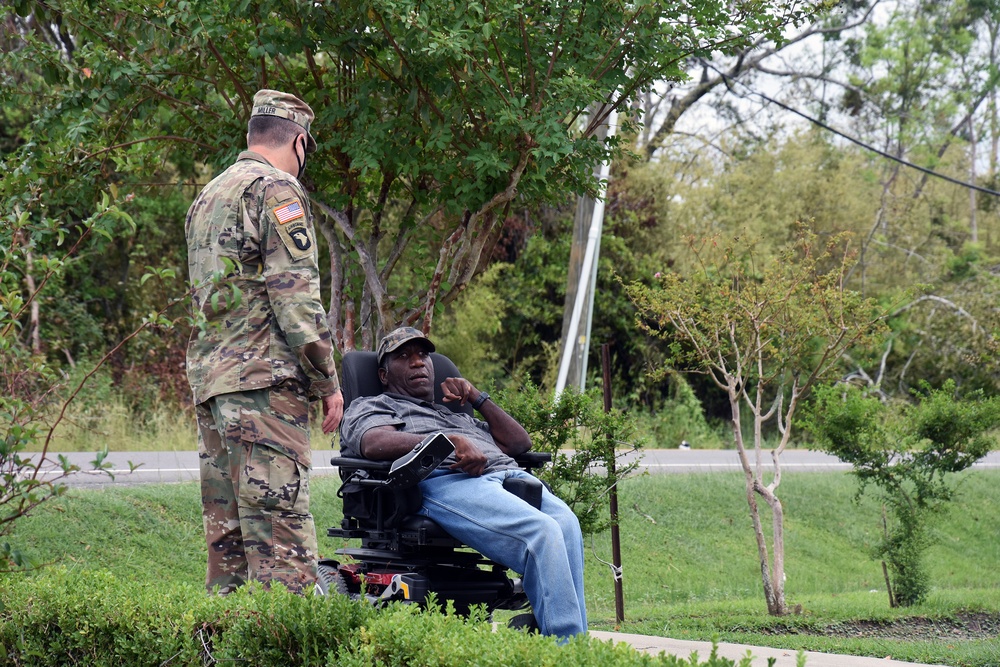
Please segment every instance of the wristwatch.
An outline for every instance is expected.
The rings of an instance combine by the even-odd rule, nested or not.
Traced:
[[[472,406],[475,410],[479,410],[482,405],[490,398],[489,394],[484,391],[479,393],[479,396],[472,402]]]

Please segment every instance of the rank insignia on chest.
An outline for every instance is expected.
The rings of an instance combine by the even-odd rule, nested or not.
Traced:
[[[304,217],[305,213],[304,209],[298,201],[295,200],[273,209],[273,212],[279,224],[283,225],[293,220]]]

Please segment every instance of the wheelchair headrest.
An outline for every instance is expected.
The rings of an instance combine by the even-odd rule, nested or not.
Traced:
[[[382,394],[383,387],[378,375],[378,365],[376,353],[365,351],[354,351],[344,354],[342,361],[342,375],[341,380],[345,410],[355,398]],[[443,404],[456,412],[464,412],[472,416],[474,412],[470,403],[460,407],[457,403],[444,403],[440,383],[448,377],[461,377],[456,365],[447,357],[438,353],[430,353],[435,375],[435,402]]]

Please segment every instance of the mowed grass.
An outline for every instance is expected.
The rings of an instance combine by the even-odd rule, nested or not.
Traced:
[[[881,529],[881,505],[866,497],[855,503],[857,484],[852,475],[836,473],[786,474],[778,491],[785,511],[786,598],[793,614],[779,619],[766,615],[759,565],[741,474],[735,473],[651,476],[633,479],[623,486],[620,500],[625,623],[619,627],[622,631],[687,639],[708,639],[837,653],[869,655],[936,664],[963,665],[1000,665],[1000,639],[942,641],[935,636],[911,641],[823,636],[832,626],[860,621],[888,622],[909,617],[946,619],[965,611],[1000,614],[1000,518],[995,511],[1000,497],[1000,472],[974,470],[957,478],[958,493],[952,507],[934,521],[935,544],[927,551],[926,561],[933,589],[926,604],[907,609],[889,609],[881,565],[869,555]],[[614,628],[615,613],[613,583],[609,568],[596,559],[610,561],[610,536],[594,537],[587,572],[588,608],[592,627]],[[764,516],[765,527],[770,528],[770,514]]]
[[[1000,614],[1000,518],[995,510],[1000,496],[1000,471],[971,471],[960,476],[955,504],[934,524],[935,543],[926,554],[933,590],[927,603],[912,609],[890,610],[880,567],[867,553],[880,531],[881,508],[869,498],[855,503],[856,480],[840,473],[786,474],[779,491],[785,505],[786,593],[790,608],[800,611],[779,619],[766,615],[755,546],[741,475],[730,473],[644,476],[631,479],[621,486],[620,498],[625,624],[615,625],[614,584],[610,568],[600,561],[611,561],[611,542],[608,533],[587,540],[586,586],[591,628],[693,639],[729,641],[809,650],[879,656],[919,662],[980,667],[1000,665],[1000,641],[994,639],[942,641],[936,638],[862,639],[822,634],[832,626],[863,620],[886,622],[907,617],[947,618],[965,610]],[[202,582],[205,558],[197,483],[71,490],[19,524],[11,542],[38,562],[75,568],[104,569],[133,580],[160,582]],[[327,527],[340,522],[336,478],[317,476],[312,483],[312,500],[322,553],[331,554],[339,546],[324,535]]]

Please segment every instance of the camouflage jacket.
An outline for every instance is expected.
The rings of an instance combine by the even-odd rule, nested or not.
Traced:
[[[245,150],[232,166],[208,184],[192,204],[186,218],[189,276],[195,288],[194,307],[200,322],[194,329],[187,350],[187,373],[196,405],[218,394],[264,388],[293,377],[305,383],[313,397],[331,395],[339,388],[331,336],[321,301],[316,249],[309,202],[297,180],[269,164],[260,154]]]

